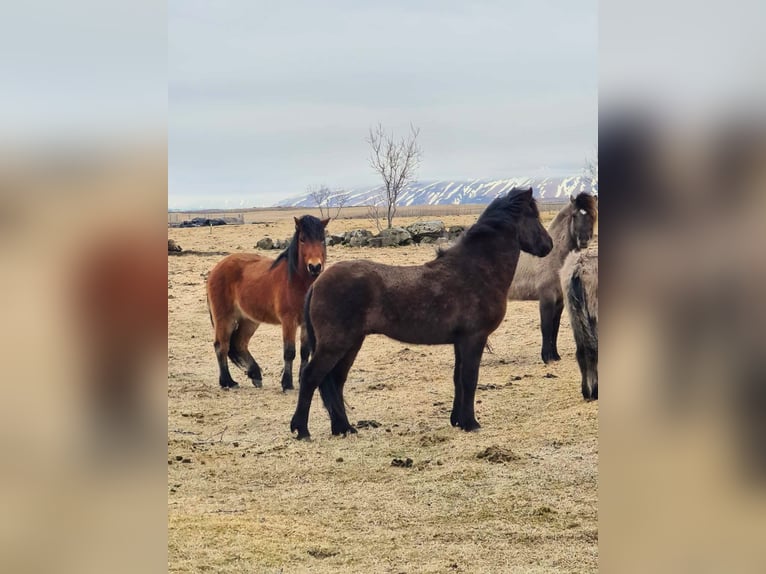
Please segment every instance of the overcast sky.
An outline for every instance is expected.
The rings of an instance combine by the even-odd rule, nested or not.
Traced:
[[[578,172],[597,144],[597,1],[399,1],[211,1],[169,0],[169,208],[267,206],[283,198],[302,193],[308,185],[323,183],[335,188],[378,184],[367,162],[368,146],[364,140],[370,126],[380,122],[397,133],[407,130],[410,122],[419,127],[424,155],[419,180],[491,178]]]

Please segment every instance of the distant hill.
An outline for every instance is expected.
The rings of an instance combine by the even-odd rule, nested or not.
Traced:
[[[527,177],[506,179],[461,181],[417,181],[407,186],[401,193],[398,205],[403,206],[428,205],[462,204],[473,203],[484,204],[515,187],[533,187],[535,197],[543,202],[566,198],[584,191],[597,194],[597,186],[587,178],[581,175],[561,177],[547,177],[533,178]],[[381,186],[345,190],[349,197],[348,206],[361,206],[373,203],[382,190]],[[276,205],[282,207],[314,207],[314,201],[306,194],[279,201]]]

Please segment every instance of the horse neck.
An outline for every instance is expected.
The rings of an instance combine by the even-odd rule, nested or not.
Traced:
[[[506,293],[509,288],[515,272],[521,250],[517,239],[510,229],[504,233],[499,233],[490,240],[479,246],[465,246],[464,256],[465,264],[471,270],[472,274],[480,276],[482,283],[489,287],[494,286]]]
[[[559,212],[549,227],[548,231],[553,241],[553,248],[550,254],[546,257],[549,261],[556,262],[560,267],[569,253],[576,248],[576,243],[571,235],[570,224],[573,211],[569,207]]]

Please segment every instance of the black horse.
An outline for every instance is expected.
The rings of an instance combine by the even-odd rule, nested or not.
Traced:
[[[301,374],[298,404],[291,422],[291,431],[298,431],[298,438],[309,438],[308,419],[312,397],[317,386],[330,416],[332,433],[336,435],[356,432],[349,422],[345,411],[343,389],[348,373],[367,334],[382,334],[411,344],[452,344],[455,351],[454,383],[455,391],[451,423],[467,431],[480,428],[473,409],[480,361],[488,336],[499,326],[506,312],[507,296],[521,249],[542,258],[552,250],[552,240],[540,222],[538,209],[530,189],[512,189],[508,195],[495,199],[455,246],[438,254],[437,258],[421,266],[390,266],[368,261],[340,262],[326,270],[307,293],[304,316],[312,357]]]

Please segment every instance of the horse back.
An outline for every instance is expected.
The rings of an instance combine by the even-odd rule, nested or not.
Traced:
[[[244,316],[254,321],[275,324],[280,324],[280,310],[282,306],[283,292],[287,281],[285,265],[280,265],[272,270],[273,259],[256,254],[243,253],[229,255],[218,263],[209,274],[207,283],[209,304],[214,317],[229,316],[235,319]]]
[[[369,261],[339,262],[323,273],[315,283],[310,312],[316,329],[323,330],[326,337],[330,330],[354,337],[372,334],[382,334],[400,341],[415,344],[445,344],[453,342],[456,334],[477,328],[494,330],[505,314],[505,298],[500,294],[500,305],[491,305],[485,293],[451,275],[460,273],[458,269],[452,271],[432,265],[414,266],[391,266]],[[464,284],[464,292],[459,290],[459,286]]]

